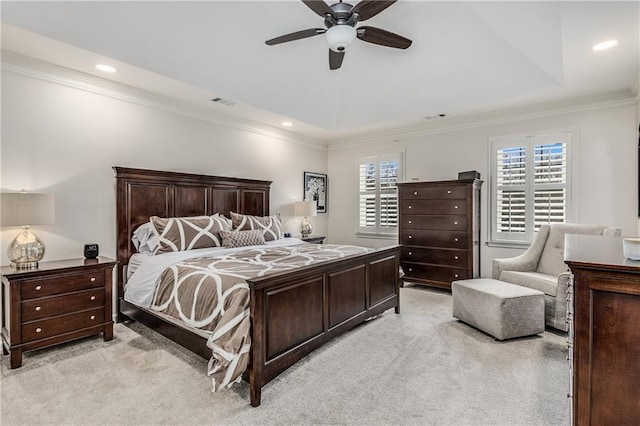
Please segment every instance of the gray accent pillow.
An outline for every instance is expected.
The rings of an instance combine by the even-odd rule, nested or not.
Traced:
[[[222,239],[222,245],[227,248],[240,247],[256,245],[262,245],[267,244],[261,230],[246,230],[242,231],[219,231]]]
[[[161,218],[153,215],[150,219],[158,238],[158,245],[154,252],[156,254],[210,247],[218,247],[222,245],[219,232],[223,230],[230,230],[228,223],[222,218],[214,216],[183,217],[181,218]]]
[[[270,216],[262,217],[239,214],[232,212],[230,212],[234,230],[260,230],[263,234],[265,241],[270,241],[282,238],[282,226],[278,216]]]

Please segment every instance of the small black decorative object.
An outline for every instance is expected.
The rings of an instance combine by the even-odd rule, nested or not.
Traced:
[[[84,245],[84,257],[88,259],[94,259],[98,257],[99,252],[99,248],[98,244],[94,243],[88,243]]]

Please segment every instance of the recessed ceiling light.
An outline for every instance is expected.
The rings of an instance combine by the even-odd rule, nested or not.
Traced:
[[[280,124],[282,124],[282,126],[286,127],[290,127],[294,124],[292,122],[288,121],[284,121]]]
[[[618,44],[618,40],[606,40],[608,41],[601,42],[593,46],[592,49],[594,51],[599,51],[608,49],[613,47],[617,45]]]
[[[105,72],[111,73],[115,73],[117,71],[115,67],[105,64],[98,64],[94,67],[99,70]]]

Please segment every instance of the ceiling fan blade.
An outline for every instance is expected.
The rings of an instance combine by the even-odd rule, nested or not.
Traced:
[[[374,0],[362,0],[352,8],[351,13],[357,13],[360,17],[359,21],[363,21],[369,19],[378,14],[396,2],[397,0],[384,1]]]
[[[335,70],[340,68],[342,64],[344,58],[345,52],[336,52],[330,49],[329,50],[329,62],[330,70]]]
[[[375,27],[364,26],[357,28],[357,37],[363,41],[388,47],[403,49],[407,49],[412,44],[411,40],[397,34]]]
[[[327,29],[321,28],[310,28],[312,29],[303,30],[284,35],[265,41],[266,45],[274,45],[282,43],[301,39],[306,38],[325,33]]]
[[[302,2],[314,12],[318,15],[324,18],[328,14],[335,17],[333,12],[331,8],[322,0],[302,0]]]

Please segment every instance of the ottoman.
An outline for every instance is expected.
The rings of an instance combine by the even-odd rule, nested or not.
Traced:
[[[452,282],[453,316],[464,322],[485,332],[500,340],[537,334],[545,331],[545,314],[544,293],[536,290],[488,278],[461,280]]]

